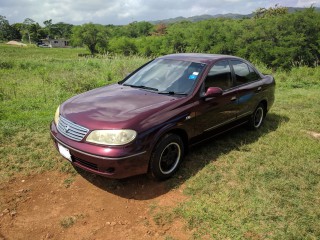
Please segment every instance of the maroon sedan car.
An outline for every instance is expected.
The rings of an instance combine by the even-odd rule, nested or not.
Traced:
[[[155,178],[161,180],[169,178],[175,173],[189,146],[193,145],[240,125],[245,124],[252,129],[258,129],[261,125],[266,114],[274,102],[275,81],[272,76],[262,74],[247,61],[237,57],[225,55],[199,54],[173,54],[157,58],[147,63],[132,73],[123,80],[115,84],[98,88],[73,97],[60,105],[56,112],[54,120],[51,125],[51,135],[60,154],[67,159],[74,165],[93,173],[112,178],[123,178],[148,172]]]

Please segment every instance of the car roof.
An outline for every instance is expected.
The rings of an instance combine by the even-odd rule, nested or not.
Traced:
[[[179,54],[174,54],[166,55],[159,58],[162,59],[170,59],[186,61],[197,62],[209,64],[210,63],[218,61],[216,60],[227,59],[231,59],[229,58],[238,59],[242,59],[240,58],[235,56],[219,54],[213,54],[195,53],[177,53]]]

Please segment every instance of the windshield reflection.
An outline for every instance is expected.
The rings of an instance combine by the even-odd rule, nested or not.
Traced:
[[[122,85],[145,89],[165,94],[186,94],[190,93],[193,89],[198,79],[202,72],[205,67],[205,64],[192,62],[175,60],[167,59],[156,59],[141,69],[133,75],[126,80]]]

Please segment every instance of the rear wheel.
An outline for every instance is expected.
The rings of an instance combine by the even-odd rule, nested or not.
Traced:
[[[149,169],[151,174],[153,178],[160,180],[164,180],[169,178],[176,172],[181,161],[184,155],[184,147],[183,142],[179,136],[175,134],[168,134],[161,138],[155,147],[152,155],[150,161]]]
[[[263,104],[259,104],[257,108],[256,108],[254,112],[251,116],[249,121],[248,124],[249,129],[254,130],[260,128],[263,122],[266,112],[265,108]]]

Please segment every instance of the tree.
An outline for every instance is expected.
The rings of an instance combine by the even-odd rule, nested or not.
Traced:
[[[170,44],[171,48],[168,52],[175,53],[181,53],[186,52],[186,50],[188,46],[188,39],[191,34],[190,35],[190,30],[193,24],[191,22],[185,21],[181,21],[170,26],[167,30],[167,34],[166,36]]]
[[[22,41],[23,35],[23,30],[24,26],[23,23],[15,23],[11,25],[11,26],[17,34],[18,35],[14,38],[11,39],[18,39]]]
[[[52,33],[51,33],[54,38],[65,38],[69,39],[71,37],[72,33],[72,31],[73,25],[71,24],[66,23],[62,22],[59,22],[55,24],[52,24],[51,29]]]
[[[30,18],[26,18],[23,23],[23,32],[24,34],[22,35],[27,34],[30,45],[31,43],[31,35],[33,24],[35,24],[35,21]]]
[[[113,38],[110,42],[110,50],[115,53],[120,54],[127,56],[134,54],[137,52],[137,48],[134,42],[134,39],[126,37],[121,37],[119,38]]]
[[[0,41],[4,41],[16,39],[20,39],[21,37],[20,33],[15,28],[11,26],[5,16],[0,15]]]
[[[0,15],[0,40],[7,40],[8,33],[10,26],[8,21],[5,16]]]
[[[254,13],[254,18],[265,18],[273,16],[280,16],[288,13],[288,8],[286,7],[282,7],[277,4],[276,4],[274,8],[271,7],[267,9],[265,8],[261,8],[257,9]]]
[[[44,28],[46,35],[47,33],[47,37],[52,37],[52,24],[53,26],[52,21],[52,19],[48,20],[46,20],[42,23],[46,26]]]
[[[150,35],[151,31],[151,29],[152,31],[154,26],[150,23],[145,21],[140,21],[142,22],[137,22],[131,26],[135,29],[136,29],[137,35],[138,36],[146,36]]]
[[[105,27],[101,25],[97,24],[89,23],[88,24],[84,24],[80,26],[75,26],[72,31],[72,35],[71,38],[72,44],[76,46],[79,46],[86,45],[93,56],[96,53],[98,48],[101,49],[105,49],[107,46],[107,32]]]
[[[20,30],[22,37],[22,38],[24,41],[28,41],[30,45],[33,42],[38,42],[39,40],[40,39],[45,37],[45,32],[41,26],[31,18],[26,18],[22,24]]]
[[[155,26],[155,30],[152,34],[152,35],[161,36],[165,35],[166,33],[167,26],[163,23],[159,23],[161,24],[158,24]]]
[[[73,25],[62,22],[55,23],[57,24],[52,23],[52,19],[51,19],[43,22],[45,26],[44,28],[45,32],[49,38],[53,39],[62,38],[70,38],[72,33],[72,29]]]

